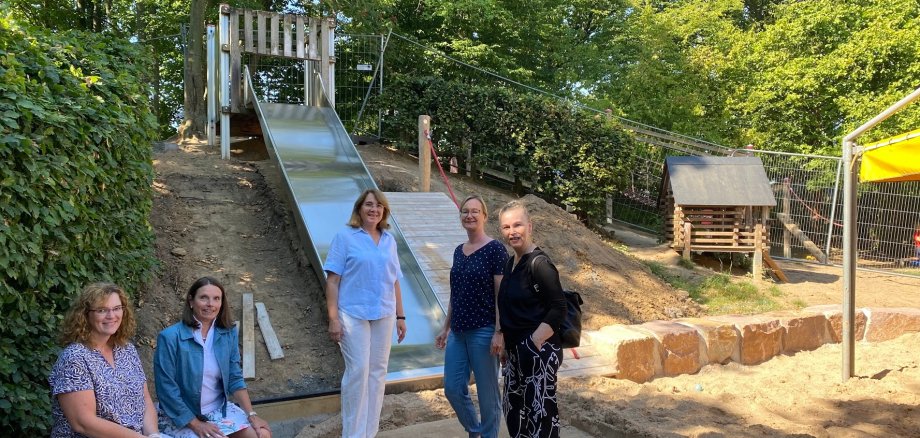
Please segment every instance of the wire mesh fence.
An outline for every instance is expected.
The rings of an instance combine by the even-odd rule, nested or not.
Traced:
[[[370,134],[380,136],[380,117],[376,110],[371,111],[367,109],[367,102],[379,95],[383,89],[383,63],[384,35],[337,34],[335,43],[336,63],[336,110],[346,129],[353,134]]]

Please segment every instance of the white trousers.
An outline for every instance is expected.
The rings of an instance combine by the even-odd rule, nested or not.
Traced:
[[[343,429],[343,438],[371,438],[377,435],[384,395],[387,367],[395,324],[395,315],[372,321],[358,319],[339,311],[339,316],[343,329],[343,335],[340,345],[345,364],[345,369],[341,384],[341,394]]]

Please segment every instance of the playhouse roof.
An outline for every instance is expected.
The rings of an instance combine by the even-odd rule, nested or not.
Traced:
[[[761,160],[757,157],[717,157],[674,156],[666,158],[665,173],[673,194],[675,204],[693,206],[776,206],[776,201]]]

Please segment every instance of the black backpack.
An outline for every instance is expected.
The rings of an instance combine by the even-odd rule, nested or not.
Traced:
[[[563,294],[566,300],[566,313],[565,318],[561,326],[560,335],[562,348],[574,348],[580,346],[580,341],[582,329],[582,312],[581,307],[583,301],[579,293],[575,291],[563,290]],[[544,254],[533,258],[531,261],[531,270],[533,270],[534,264],[537,258],[541,257],[548,257]]]

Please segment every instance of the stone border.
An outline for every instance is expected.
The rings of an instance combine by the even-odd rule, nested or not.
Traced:
[[[653,321],[637,325],[610,325],[595,331],[586,331],[582,335],[615,370],[613,377],[643,383],[655,378],[697,373],[705,365],[735,362],[745,365],[755,365],[766,361],[777,355],[816,349],[825,344],[842,342],[842,305],[823,305],[809,307],[799,311],[774,312],[760,315],[732,315],[677,319],[673,321]],[[909,332],[920,332],[920,308],[862,308],[855,311],[855,339],[867,342],[879,342],[889,340]]]

